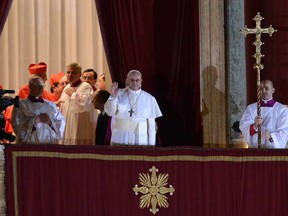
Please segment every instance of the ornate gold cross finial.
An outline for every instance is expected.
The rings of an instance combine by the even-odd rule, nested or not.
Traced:
[[[260,71],[264,69],[264,65],[262,64],[261,63],[261,58],[265,56],[261,54],[261,45],[265,44],[261,41],[261,34],[264,33],[268,33],[272,38],[272,34],[278,31],[272,27],[272,25],[269,26],[271,27],[265,28],[261,28],[261,22],[264,18],[261,16],[259,12],[258,12],[256,16],[252,19],[256,21],[256,27],[254,28],[247,28],[247,24],[241,31],[245,36],[246,38],[247,34],[254,34],[256,35],[256,39],[254,43],[252,44],[254,44],[256,48],[256,53],[252,56],[256,59],[256,63],[253,65],[253,69],[257,70],[257,115],[261,117],[261,93],[260,84],[261,80],[260,75]],[[261,146],[261,125],[258,125],[258,148],[262,147]]]
[[[245,26],[241,31],[245,36],[246,38],[247,34],[256,34],[256,39],[254,43],[252,44],[254,44],[256,48],[256,52],[253,56],[256,60],[256,65],[253,66],[254,69],[260,68],[261,71],[264,67],[261,63],[261,58],[265,56],[261,54],[261,45],[265,44],[261,41],[261,34],[264,33],[268,33],[272,38],[272,34],[275,32],[277,32],[277,30],[272,27],[272,25],[269,26],[271,27],[265,28],[261,28],[261,22],[264,18],[261,16],[259,12],[258,12],[256,16],[252,19],[256,21],[256,27],[254,28],[247,28],[247,25],[245,25]]]

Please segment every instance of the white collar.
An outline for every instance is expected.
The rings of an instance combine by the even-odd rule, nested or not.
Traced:
[[[271,98],[267,100],[262,99],[262,100],[265,104],[272,100],[273,98],[274,97]]]
[[[140,88],[136,91],[134,91],[129,88],[128,89],[128,93],[130,94],[134,94],[139,95],[141,91],[141,88]]]

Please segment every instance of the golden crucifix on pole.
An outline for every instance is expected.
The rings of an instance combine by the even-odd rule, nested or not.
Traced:
[[[261,16],[259,12],[258,12],[256,16],[252,19],[256,21],[256,27],[254,28],[247,28],[246,24],[245,26],[241,31],[245,36],[246,38],[247,34],[254,34],[256,35],[256,39],[254,43],[252,44],[254,44],[256,48],[256,52],[253,56],[256,60],[256,64],[253,64],[253,69],[257,70],[257,115],[261,117],[261,93],[260,84],[261,80],[260,75],[260,71],[263,70],[264,66],[261,62],[261,58],[265,56],[261,54],[261,45],[265,44],[261,42],[261,34],[264,33],[268,33],[272,38],[272,34],[278,31],[272,27],[272,25],[269,26],[271,27],[265,28],[261,28],[261,22],[264,18]],[[258,148],[262,147],[261,146],[261,125],[258,125]]]

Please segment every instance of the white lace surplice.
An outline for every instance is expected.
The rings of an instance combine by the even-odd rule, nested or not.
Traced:
[[[271,142],[262,138],[261,140],[262,148],[285,148],[287,143],[288,135],[288,108],[280,103],[276,102],[273,107],[261,107],[261,116],[263,119],[263,123],[261,126],[261,132],[269,132],[274,142]],[[250,134],[250,127],[254,122],[255,118],[257,115],[257,104],[253,103],[246,108],[245,112],[240,121],[240,128],[249,147],[256,148],[258,147],[258,132],[252,136]]]
[[[54,103],[44,99],[44,103],[38,102],[31,102],[28,98],[19,102],[19,108],[14,107],[12,117],[12,125],[15,133],[17,137],[17,143],[58,143],[62,139],[65,126],[65,122],[64,118],[57,108]],[[35,117],[41,113],[47,113],[52,123],[51,127],[45,123],[35,123]]]
[[[91,87],[88,83],[83,82],[76,87],[75,86],[76,91],[70,96],[64,93],[65,89],[64,90],[61,96],[60,101],[64,101],[61,105],[60,110],[65,118],[66,120],[66,126],[64,134],[63,142],[62,143],[66,145],[95,145],[95,131],[97,119],[97,113],[94,108],[93,102],[93,91]],[[65,88],[70,88],[70,84],[65,87]]]

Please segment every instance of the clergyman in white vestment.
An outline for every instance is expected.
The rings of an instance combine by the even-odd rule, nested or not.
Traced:
[[[275,91],[272,81],[268,80],[263,80],[261,83],[261,116],[257,116],[257,103],[250,104],[246,109],[240,121],[240,129],[244,136],[245,140],[249,147],[254,148],[258,148],[258,125],[261,125],[261,148],[285,148],[287,143],[288,135],[288,110],[286,106],[280,103],[273,99],[273,94]]]
[[[62,139],[65,126],[65,122],[64,118],[53,102],[47,100],[42,98],[44,87],[44,83],[41,77],[37,76],[33,76],[29,81],[29,85],[30,93],[27,99],[21,100],[19,102],[19,107],[15,106],[14,107],[12,115],[12,125],[17,138],[16,142],[20,144],[25,143],[33,143],[37,144],[41,143],[56,144]]]
[[[81,81],[81,73],[82,69],[79,63],[72,63],[67,66],[66,76],[70,83],[65,87],[59,100],[61,104],[60,109],[66,121],[66,128],[65,128],[63,140],[61,144],[68,145],[95,145],[95,130],[97,119],[96,112],[94,111],[93,96],[93,91],[92,87],[88,83]]]
[[[141,89],[142,75],[138,70],[132,70],[127,74],[126,83],[127,88],[119,90],[117,81],[112,84],[111,95],[105,104],[105,112],[110,116],[112,116],[111,128],[112,132],[110,145],[142,145],[155,146],[156,140],[156,124],[155,119],[162,116],[160,109],[156,100],[152,95]]]

